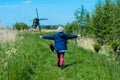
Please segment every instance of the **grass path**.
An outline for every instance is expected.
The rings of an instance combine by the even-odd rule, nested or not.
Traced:
[[[111,62],[107,61],[106,57],[102,55],[94,54],[93,52],[80,48],[73,44],[68,44],[68,50],[66,54],[65,55],[65,68],[63,70],[59,69],[56,65],[56,54],[52,53],[49,49],[48,44],[52,43],[51,42],[47,40],[41,39],[41,40],[39,39],[37,43],[39,44],[38,47],[42,47],[37,52],[39,53],[37,65],[35,69],[34,68],[35,74],[31,76],[31,80],[119,80],[120,76],[120,73],[117,71],[120,71],[119,65],[118,65],[113,62]]]
[[[41,33],[24,33],[19,35],[22,39],[18,40],[15,44],[15,48],[17,49],[16,54],[12,55],[15,57],[10,58],[9,61],[9,72],[5,79],[1,79],[4,80],[119,80],[120,78],[120,64],[116,64],[116,62],[112,61],[108,61],[108,57],[101,55],[96,54],[88,50],[86,50],[77,46],[73,43],[69,42],[68,45],[68,50],[65,55],[65,67],[63,70],[59,69],[56,65],[56,54],[51,52],[49,48],[49,44],[54,42],[47,40],[38,38],[38,35],[41,35]],[[44,35],[49,34],[51,33],[44,33]]]

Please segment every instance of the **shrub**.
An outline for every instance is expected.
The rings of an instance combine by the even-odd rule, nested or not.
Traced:
[[[113,58],[115,61],[118,57],[118,51],[117,51],[120,44],[118,41],[114,41],[111,43],[111,47],[113,52]]]
[[[13,26],[14,31],[15,30],[20,30],[18,31],[22,30],[30,28],[29,27],[26,23],[20,22],[21,23],[16,22]]]
[[[101,45],[99,44],[94,44],[93,46],[94,50],[98,53],[101,48]]]
[[[114,41],[111,43],[111,47],[114,52],[116,52],[118,47],[119,47],[120,43],[118,41]]]

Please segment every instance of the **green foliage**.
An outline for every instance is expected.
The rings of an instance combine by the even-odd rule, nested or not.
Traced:
[[[65,33],[72,33],[72,29],[71,28],[70,23],[67,23],[65,26]]]
[[[85,15],[86,17],[86,11],[84,7],[85,6],[81,6],[81,8],[77,9],[75,13],[74,14],[78,23],[80,27],[84,27],[86,24],[86,20]]]
[[[102,44],[103,44],[104,37],[103,39],[104,34],[103,36],[102,34],[102,30],[104,32],[106,32],[101,29],[105,29],[102,27],[104,27],[102,23],[102,19],[103,11],[102,5],[103,4],[99,3],[98,4],[96,7],[95,13],[92,15],[93,29],[93,31],[95,35],[98,40],[99,43]]]
[[[84,7],[85,6],[81,6],[81,8],[77,9],[74,14],[76,20],[75,20],[77,23],[79,27],[78,29],[78,33],[79,33],[84,36],[92,36],[93,34],[92,24],[92,20],[90,14]]]
[[[86,25],[86,12],[87,12],[85,8],[83,8],[85,7],[81,5],[81,8],[77,9],[74,14],[76,20],[78,25],[79,25],[78,31],[79,30],[78,32],[81,33],[82,36],[84,32],[84,28]]]
[[[90,16],[89,12],[86,11],[84,7],[85,6],[81,6],[81,8],[77,9],[74,14],[77,24],[79,25],[78,32],[82,34],[81,35],[92,37],[96,38],[97,42],[102,45],[106,45],[110,44],[113,40],[119,40],[120,42],[120,27],[119,29],[120,25],[120,15],[117,14],[120,14],[120,1],[118,0],[113,1],[111,0],[106,0],[103,2],[100,1],[96,4],[95,9],[92,14],[92,16]],[[68,28],[69,33],[72,32],[71,29],[72,28]],[[66,25],[69,26],[71,25]],[[69,24],[71,24],[70,22]]]
[[[119,51],[118,47],[120,46],[120,42],[116,41],[114,41],[111,43],[111,47],[113,51],[113,59],[116,60],[117,60],[119,56],[118,57],[119,53],[118,49]]]
[[[118,15],[120,12],[120,11],[116,9],[120,6],[117,6],[115,2],[113,2],[110,0],[105,0],[105,1],[104,5],[103,3],[98,3],[95,10],[94,14],[92,16],[93,31],[95,35],[98,42],[102,45],[111,43],[112,40],[116,40],[119,38],[118,34],[119,36],[120,29],[118,28],[119,26],[119,20],[120,16],[119,18]]]
[[[58,25],[41,25],[41,28],[44,29],[57,29]]]
[[[95,54],[92,52],[79,47],[72,43],[68,44],[68,50],[65,55],[65,67],[63,70],[59,69],[56,65],[56,54],[52,53],[50,50],[48,45],[52,42],[51,41],[38,38],[38,35],[42,35],[44,34],[42,33],[22,33],[17,36],[17,40],[14,45],[9,45],[7,49],[4,50],[4,49],[0,51],[0,56],[1,58],[1,53],[6,53],[6,51],[11,53],[15,52],[14,53],[7,61],[8,61],[8,65],[6,65],[10,68],[5,68],[5,71],[7,71],[7,74],[0,80],[49,80],[62,80],[60,79],[67,80],[108,80],[119,80],[120,76],[119,71],[120,73],[120,65],[117,64],[111,60],[112,61],[108,61],[109,57],[108,57],[101,55]],[[2,64],[0,67],[0,73],[2,76],[3,74],[1,71],[3,71]],[[16,51],[10,50],[14,48],[16,49]],[[50,34],[52,33],[46,33],[44,35]],[[1,75],[0,77],[1,79]]]
[[[21,30],[28,29],[30,27],[28,25],[22,22],[18,23],[17,21],[13,26],[13,29],[17,30]]]
[[[86,36],[92,36],[93,34],[92,22],[91,17],[89,13],[90,12],[87,12],[85,17],[86,19],[86,24],[84,28],[83,34]]]
[[[113,31],[112,32],[114,35],[115,40],[119,40],[120,42],[120,15],[117,14],[120,14],[120,0],[117,0],[117,1],[114,11],[114,24],[113,22],[114,26],[112,29]]]
[[[94,44],[93,46],[94,50],[98,53],[101,48],[101,45],[99,44]]]
[[[111,44],[111,48],[112,48],[115,53],[120,45],[120,43],[117,41],[113,41]]]
[[[71,23],[67,23],[67,25],[65,27],[65,33],[74,34],[78,34],[79,29],[78,31],[79,27],[77,23],[78,22],[73,22]]]

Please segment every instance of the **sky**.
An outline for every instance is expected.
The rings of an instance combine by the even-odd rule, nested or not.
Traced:
[[[40,24],[43,25],[56,25],[60,24],[64,25],[68,23],[69,21],[69,23],[75,20],[74,12],[79,8],[80,8],[82,4],[83,5],[85,9],[91,13],[94,11],[95,7],[96,3],[97,5],[97,0],[0,0],[0,24],[3,24],[1,25],[12,27],[12,25],[16,23],[17,22],[23,22],[30,26],[32,25],[32,21],[31,20],[36,17],[36,7],[38,10],[39,18],[46,18],[49,20],[40,21]]]

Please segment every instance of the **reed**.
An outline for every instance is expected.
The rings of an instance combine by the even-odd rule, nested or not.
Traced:
[[[4,29],[0,29],[0,43],[3,47],[6,43],[14,43],[17,35],[17,31],[15,30]]]

